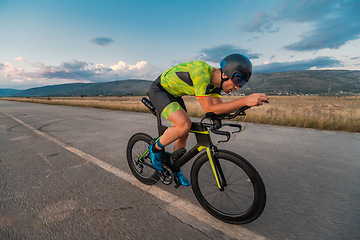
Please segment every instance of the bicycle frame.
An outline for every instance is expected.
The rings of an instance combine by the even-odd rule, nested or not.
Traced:
[[[188,151],[179,159],[170,165],[170,169],[174,172],[178,172],[183,165],[184,165],[199,153],[205,149],[209,159],[214,175],[217,185],[221,191],[223,190],[226,185],[226,181],[221,168],[218,160],[216,156],[216,152],[217,150],[216,146],[212,143],[209,132],[208,127],[204,126],[202,123],[192,122],[191,129],[188,131],[194,133],[197,141],[197,144]],[[142,101],[150,110],[157,118],[157,125],[159,137],[155,140],[155,144],[159,140],[168,127],[163,125],[162,126],[161,117],[157,110],[153,107],[150,101],[142,99]],[[164,149],[162,152],[162,158],[166,160],[166,154]],[[147,150],[140,158],[139,161],[147,153]]]

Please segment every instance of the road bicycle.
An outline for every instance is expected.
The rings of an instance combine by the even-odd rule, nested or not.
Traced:
[[[161,118],[159,113],[147,98],[143,98],[141,101],[157,118],[158,137],[154,138],[145,133],[136,133],[130,139],[127,146],[127,160],[130,168],[135,177],[141,182],[148,185],[156,184],[159,180],[164,184],[168,185],[174,182],[177,189],[180,185],[173,173],[179,171],[181,167],[198,154],[192,165],[190,175],[190,180],[193,192],[201,206],[208,212],[216,218],[222,221],[233,224],[245,224],[253,221],[261,215],[265,206],[266,198],[266,193],[264,184],[257,170],[245,159],[239,155],[230,151],[219,149],[214,145],[211,139],[210,132],[220,135],[226,136],[226,139],[218,142],[225,142],[229,141],[231,134],[227,131],[218,130],[223,126],[238,128],[233,133],[242,131],[242,126],[234,123],[222,123],[222,120],[228,120],[240,115],[245,115],[245,111],[250,107],[244,107],[239,109],[235,112],[229,114],[217,115],[213,113],[207,113],[205,117],[199,122],[192,122],[190,132],[195,134],[197,143],[188,152],[183,148],[172,153],[166,152],[164,148],[162,152],[163,171],[159,171],[154,168],[151,162],[148,146],[157,142],[163,133],[168,127],[161,124]]]

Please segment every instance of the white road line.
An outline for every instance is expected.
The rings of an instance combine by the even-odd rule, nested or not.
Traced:
[[[69,151],[111,173],[124,180],[134,185],[151,194],[161,200],[169,204],[172,208],[168,209],[177,209],[194,217],[231,237],[238,239],[247,239],[251,240],[256,239],[266,239],[266,238],[258,235],[244,228],[237,225],[226,224],[214,218],[203,209],[192,204],[187,201],[180,198],[155,186],[149,186],[141,183],[133,176],[109,164],[75,148],[68,146],[60,141],[36,129],[20,120],[1,110],[0,111],[29,129]]]

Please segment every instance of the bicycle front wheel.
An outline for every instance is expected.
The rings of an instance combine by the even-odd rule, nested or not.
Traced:
[[[159,179],[159,174],[157,170],[153,168],[148,150],[148,147],[151,143],[153,139],[148,135],[144,133],[137,133],[131,137],[128,143],[127,148],[127,159],[130,169],[135,177],[141,182],[145,184],[150,185],[155,184]]]
[[[260,216],[265,206],[266,198],[266,194],[265,187],[261,178],[257,171],[250,163],[240,156],[234,153],[224,150],[220,150],[216,156],[219,162],[226,183],[223,190],[220,190],[215,179],[212,167],[208,158],[207,154],[202,154],[193,164],[191,172],[191,182],[193,191],[197,199],[204,209],[217,218],[225,222],[233,224],[243,224],[251,222]]]

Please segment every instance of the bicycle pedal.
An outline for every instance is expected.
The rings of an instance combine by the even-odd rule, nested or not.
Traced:
[[[168,166],[164,165],[164,170],[160,172],[160,179],[162,183],[166,185],[170,185],[173,181],[174,178],[175,180],[175,177],[172,171]]]

